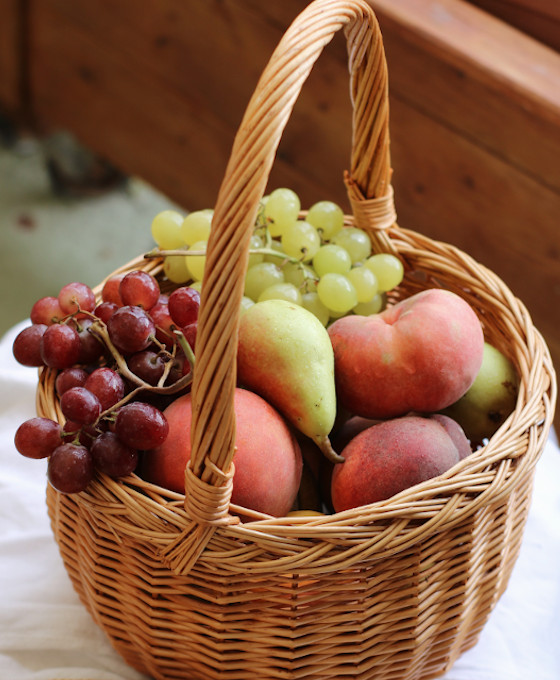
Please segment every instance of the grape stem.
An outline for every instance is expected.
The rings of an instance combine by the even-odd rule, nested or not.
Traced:
[[[163,258],[170,256],[205,256],[207,251],[188,251],[183,249],[163,250],[155,248],[143,255],[144,259]],[[249,250],[249,254],[258,254],[274,256],[282,259],[283,261],[298,264],[302,263],[301,258],[290,256],[283,252],[277,250],[268,246],[265,246],[260,248],[253,248]]]
[[[146,389],[159,394],[171,394],[189,385],[192,380],[192,371],[187,374],[173,384],[169,386],[154,386],[143,382],[126,395],[119,401],[111,406],[100,414],[96,421],[92,424],[94,428],[103,420],[114,420],[114,413],[120,408],[135,398],[140,393]],[[75,432],[67,433],[68,435],[72,434],[76,436],[71,443],[80,444],[80,437],[81,429]],[[128,372],[131,377],[135,374]],[[89,436],[87,431],[85,435]],[[138,380],[137,376],[133,376]]]
[[[194,355],[191,363],[191,358],[187,357],[191,365],[191,371],[171,385],[165,386],[159,384],[155,386],[144,381],[130,370],[123,356],[114,345],[110,338],[105,324],[96,317],[89,331],[105,344],[114,359],[121,374],[137,386],[134,390],[125,397],[126,402],[130,400],[134,394],[141,390],[147,390],[159,394],[167,395],[176,393],[191,384],[192,380],[192,368],[194,361]],[[190,355],[193,354],[189,344]],[[117,407],[112,407],[112,411]]]
[[[191,367],[191,374],[194,369],[195,360],[195,356],[190,344],[186,339],[183,333],[177,329],[173,331],[177,338],[178,342],[184,353]]]

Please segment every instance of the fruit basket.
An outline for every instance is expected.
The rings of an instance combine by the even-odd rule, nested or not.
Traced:
[[[93,618],[128,664],[157,680],[276,678],[392,678],[419,680],[443,674],[465,650],[474,645],[492,609],[506,587],[520,547],[530,501],[534,469],[547,439],[556,398],[556,381],[547,348],[525,308],[499,278],[458,249],[397,226],[393,200],[389,146],[387,75],[381,32],[369,4],[360,0],[315,0],[298,16],[276,49],[257,86],[236,137],[215,208],[202,291],[193,386],[192,459],[185,473],[185,494],[167,491],[133,474],[116,481],[100,473],[83,493],[63,495],[48,485],[47,500],[53,531],[70,579]],[[253,513],[246,522],[230,511],[235,431],[233,404],[239,315],[251,233],[279,141],[300,90],[322,50],[338,30],[344,30],[348,46],[353,122],[350,168],[344,177],[352,210],[345,223],[362,227],[370,235],[375,251],[396,254],[404,264],[405,280],[391,295],[391,304],[428,288],[446,288],[468,301],[478,314],[486,339],[511,359],[521,379],[515,410],[487,443],[445,473],[382,501],[329,515],[306,517],[271,517]],[[56,370],[41,370],[37,401],[38,414],[63,421],[55,386]],[[138,258],[120,270],[142,269],[163,279],[161,260]]]

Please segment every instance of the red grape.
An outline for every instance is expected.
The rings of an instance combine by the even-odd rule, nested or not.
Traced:
[[[118,308],[118,305],[112,302],[102,302],[95,308],[94,313],[96,317],[100,319],[103,323],[107,324],[109,319]]]
[[[94,322],[91,318],[82,318],[78,319],[72,319],[69,325],[76,329],[80,339],[80,351],[77,363],[87,365],[98,361],[104,352],[105,347],[96,336],[91,333],[90,329]]]
[[[150,309],[149,314],[155,324],[156,330],[156,336],[157,340],[169,348],[171,348],[175,342],[175,337],[172,329],[177,329],[177,325],[170,316],[167,302],[159,301],[155,306]]]
[[[128,360],[128,365],[131,371],[137,376],[146,382],[152,385],[156,385],[164,372],[166,364],[162,356],[153,351],[147,350],[131,355]]]
[[[102,288],[101,297],[104,302],[110,302],[115,304],[119,307],[124,306],[119,292],[120,283],[126,274],[124,271],[123,273],[115,274],[107,279]]]
[[[140,306],[146,310],[151,309],[158,301],[160,293],[159,285],[155,277],[141,270],[135,270],[126,274],[122,280],[119,287],[119,294],[124,305]]]
[[[152,405],[137,401],[124,405],[117,413],[115,424],[115,433],[123,443],[132,448],[140,450],[154,449],[165,441],[169,430],[169,425],[163,413]]]
[[[63,312],[70,314],[78,311],[78,309],[90,312],[94,310],[96,303],[95,296],[91,288],[85,284],[78,282],[74,282],[65,285],[61,289],[58,296],[58,301]]]
[[[86,370],[80,367],[71,367],[61,371],[57,376],[55,382],[55,388],[59,397],[70,388],[75,387],[83,387],[88,377],[88,374]]]
[[[95,468],[100,471],[112,477],[123,477],[133,472],[136,467],[138,460],[138,452],[125,444],[112,432],[105,432],[95,439],[91,447],[91,452]]]
[[[62,324],[54,324],[46,328],[41,339],[41,357],[45,365],[52,368],[61,369],[67,368],[77,363],[79,356],[81,347],[80,338],[75,329],[70,326]]]
[[[58,299],[52,296],[46,296],[36,301],[32,307],[30,317],[32,323],[49,325],[61,321],[65,315],[60,306]]]
[[[41,344],[42,338],[48,326],[44,324],[34,324],[23,329],[15,338],[13,344],[12,349],[14,357],[19,363],[25,366],[34,367],[44,366],[44,362],[41,353]]]
[[[184,376],[190,372],[190,365],[185,356],[182,352],[173,357],[172,363],[173,362],[167,379],[166,384],[172,384],[176,382]]]
[[[99,417],[102,410],[101,403],[97,396],[84,387],[73,387],[66,391],[60,398],[60,408],[65,417],[70,420],[80,424],[90,424],[95,422]]]
[[[94,474],[93,460],[89,450],[85,446],[65,443],[57,447],[53,452],[48,462],[47,474],[49,481],[54,488],[60,492],[66,494],[77,493],[85,490],[93,478]]]
[[[36,417],[23,422],[18,428],[15,434],[14,440],[15,446],[19,453],[28,458],[41,459],[50,456],[54,450],[62,443],[62,428],[57,422],[47,418],[40,417]]]
[[[196,321],[197,322],[200,303],[200,294],[196,289],[186,286],[182,286],[171,293],[168,303],[169,313],[174,322],[180,327],[184,327]]]
[[[118,309],[111,317],[107,325],[108,332],[111,339],[115,346],[124,353],[133,353],[144,350],[150,345],[155,334],[155,326],[153,321],[142,308],[135,306],[125,306]]]
[[[181,329],[185,338],[189,344],[194,353],[195,350],[196,339],[197,333],[197,329],[198,323],[194,322]]]
[[[108,410],[122,399],[125,393],[125,384],[121,375],[109,367],[99,367],[92,372],[87,379],[84,387],[95,395],[101,403],[102,411]]]

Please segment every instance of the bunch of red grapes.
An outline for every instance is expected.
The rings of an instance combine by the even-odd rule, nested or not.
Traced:
[[[49,458],[47,472],[52,487],[63,493],[77,493],[85,490],[98,471],[114,478],[126,476],[135,470],[143,453],[160,445],[167,437],[168,425],[163,412],[166,400],[190,389],[200,297],[197,290],[185,285],[168,294],[162,294],[157,278],[145,271],[134,270],[111,276],[103,286],[100,301],[89,286],[76,282],[65,285],[57,295],[41,298],[33,305],[30,316],[31,324],[19,333],[13,343],[13,356],[22,365],[56,370],[55,387],[62,413],[66,420],[64,425],[45,417],[31,418],[20,425],[15,435],[15,448],[24,456],[37,459]]]

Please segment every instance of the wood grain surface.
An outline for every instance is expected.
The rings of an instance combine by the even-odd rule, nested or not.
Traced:
[[[545,44],[560,51],[560,4],[555,0],[470,0],[471,3],[485,10]]]

